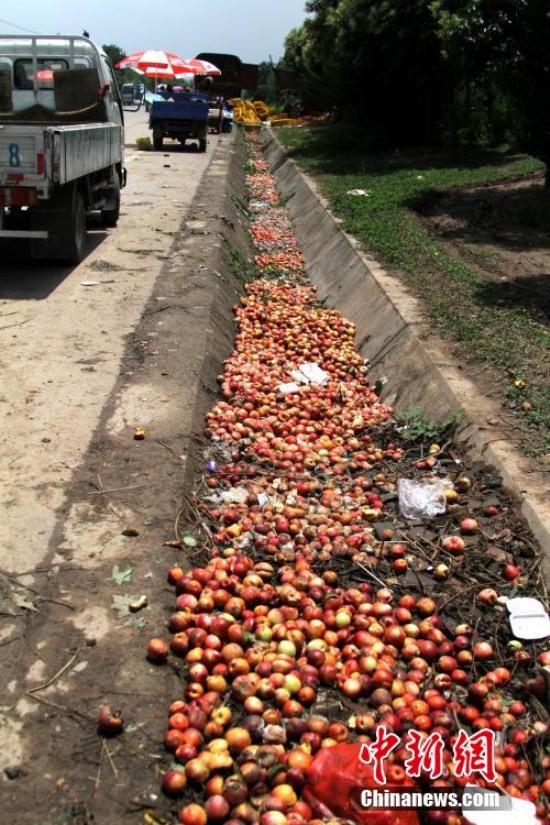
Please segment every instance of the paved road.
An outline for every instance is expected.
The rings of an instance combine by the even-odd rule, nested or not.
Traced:
[[[124,111],[125,126],[125,142],[126,146],[135,146],[137,137],[144,137],[152,135],[148,127],[149,116],[142,105],[138,112],[127,110]]]

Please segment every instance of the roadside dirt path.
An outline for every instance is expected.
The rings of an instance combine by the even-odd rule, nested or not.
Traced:
[[[89,254],[81,265],[73,269],[38,262],[10,260],[0,273],[0,400],[4,421],[0,438],[0,508],[5,515],[0,524],[0,568],[16,574],[34,568],[45,558],[55,521],[55,515],[74,471],[87,448],[102,411],[117,378],[126,338],[135,328],[183,218],[196,193],[202,175],[212,159],[217,139],[212,138],[206,156],[195,152],[138,153],[127,150],[128,185],[123,194],[122,216],[117,230],[105,231],[98,222],[89,221]],[[134,413],[130,411],[125,425],[132,426]],[[136,130],[133,122],[128,130],[132,135]]]
[[[166,570],[178,555],[161,544],[174,535],[174,522],[181,509],[187,461],[193,448],[198,389],[215,392],[215,368],[224,354],[209,353],[209,335],[224,344],[212,305],[219,288],[238,290],[207,264],[222,246],[213,222],[219,215],[234,136],[211,136],[206,156],[174,145],[161,154],[127,151],[128,181],[118,228],[108,231],[89,223],[89,255],[74,269],[4,257],[0,280],[0,406],[3,422],[0,438],[0,672],[0,821],[16,825],[110,825],[143,822],[143,809],[158,803],[158,779],[153,765],[165,759],[161,746],[165,725],[164,708],[180,691],[178,673],[146,664],[144,655],[147,638],[164,633],[167,609],[161,597]],[[123,713],[126,723],[124,741],[104,741],[96,734],[98,708],[106,703]],[[149,603],[137,614],[130,612],[128,605],[143,595]],[[131,139],[147,132],[136,118]],[[134,440],[134,427],[144,427],[145,439]]]

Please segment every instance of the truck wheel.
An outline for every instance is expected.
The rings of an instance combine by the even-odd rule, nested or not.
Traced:
[[[199,151],[201,152],[205,152],[207,147],[207,140],[208,139],[204,138],[199,140]]]
[[[67,232],[68,236],[67,241],[66,255],[63,256],[69,263],[76,264],[80,263],[84,258],[86,246],[86,212],[82,196],[77,190],[74,197],[74,209],[68,215]]]
[[[114,195],[115,205],[114,209],[106,210],[101,210],[101,216],[102,222],[105,227],[111,228],[116,226],[119,219],[120,213],[121,196],[120,189],[120,180],[117,173],[115,174],[112,188],[114,191]]]
[[[51,203],[30,210],[30,230],[47,230],[49,237],[45,240],[31,238],[31,256],[36,259],[55,259],[72,264],[78,264],[84,258],[86,247],[86,212],[83,198],[76,186],[68,185],[57,192],[52,199]]]
[[[155,151],[161,151],[163,147],[163,136],[162,132],[153,131],[153,146]]]

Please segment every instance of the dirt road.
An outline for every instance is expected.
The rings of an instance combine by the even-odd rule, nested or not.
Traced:
[[[202,174],[212,159],[218,138],[212,136],[207,153],[172,151],[161,153],[138,153],[127,148],[128,185],[123,194],[122,214],[117,230],[104,230],[98,222],[89,221],[89,255],[79,267],[69,268],[31,261],[8,260],[0,272],[0,401],[4,422],[0,437],[0,510],[5,514],[0,524],[0,569],[20,573],[40,564],[48,550],[58,508],[74,470],[84,452],[119,373],[120,361],[126,339],[136,326],[182,220],[197,191]],[[132,144],[140,134],[147,134],[146,117],[142,109],[139,113],[127,113],[126,140]]]
[[[211,136],[206,154],[168,144],[164,153],[127,151],[128,181],[118,228],[108,231],[89,221],[88,255],[79,267],[69,268],[3,255],[0,276],[0,375],[2,422],[0,433],[0,690],[0,820],[19,825],[77,825],[143,822],[142,809],[158,801],[158,779],[154,768],[164,733],[166,700],[180,693],[178,673],[146,664],[144,654],[148,637],[165,633],[166,609],[162,595],[166,572],[176,553],[161,546],[173,534],[196,424],[198,388],[214,393],[223,318],[212,309],[221,290],[236,290],[214,259],[220,255],[221,239],[216,220],[223,212],[223,193],[233,152],[233,135]],[[123,740],[108,744],[96,732],[98,709],[103,702],[123,711],[127,723]],[[147,132],[142,111],[127,118],[127,141]],[[149,604],[134,616],[127,606],[144,595]],[[134,427],[144,427],[145,439],[134,440]]]

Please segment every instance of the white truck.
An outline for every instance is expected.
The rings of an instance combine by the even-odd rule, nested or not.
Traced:
[[[112,65],[103,50],[87,38],[78,36],[0,36],[0,239],[30,239],[30,251],[33,258],[51,258],[77,263],[84,257],[86,244],[86,214],[98,209],[104,226],[115,227],[120,213],[120,191],[127,181],[123,161],[124,138],[122,101]]]

